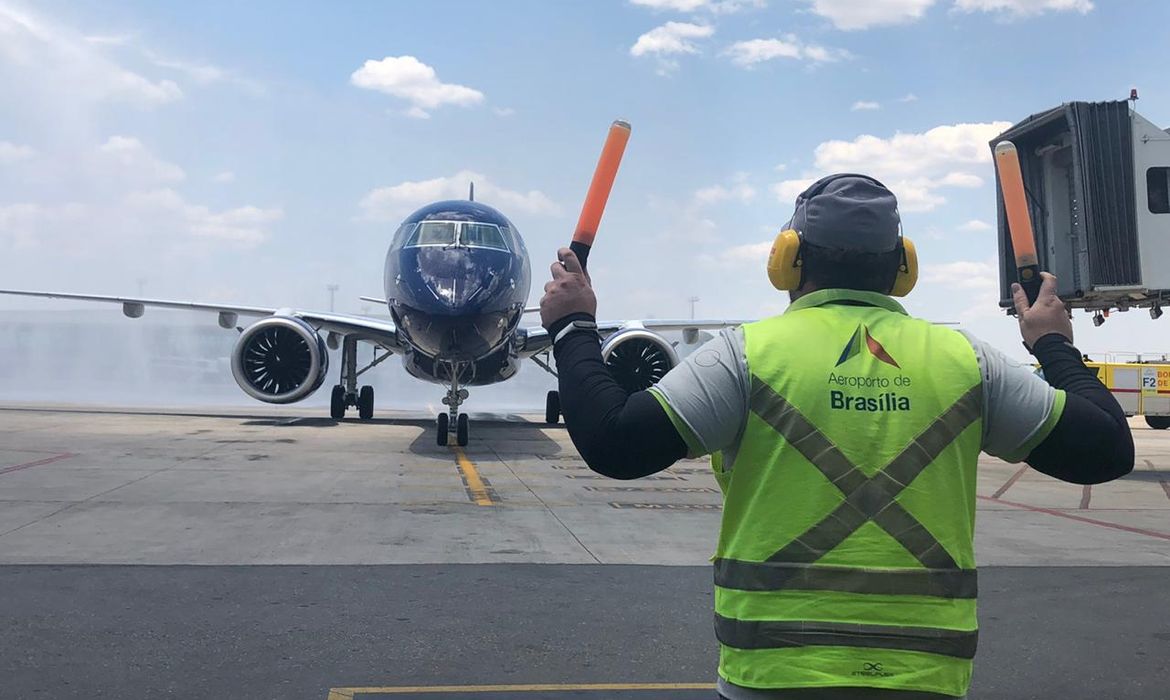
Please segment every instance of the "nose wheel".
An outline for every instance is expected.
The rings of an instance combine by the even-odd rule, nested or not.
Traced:
[[[446,446],[453,444],[460,446],[467,446],[469,439],[469,431],[470,425],[469,416],[465,413],[459,413],[453,422],[448,413],[438,414],[436,421],[436,429],[437,445]]]
[[[469,439],[470,420],[467,414],[459,412],[459,408],[469,394],[465,389],[459,388],[458,380],[454,379],[446,396],[442,399],[442,403],[448,407],[448,412],[439,414],[436,419],[436,437],[438,446],[447,446],[453,442],[459,446],[467,446]]]

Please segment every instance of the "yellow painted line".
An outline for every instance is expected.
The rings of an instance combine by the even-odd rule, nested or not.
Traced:
[[[483,480],[479,474],[474,464],[466,455],[461,447],[454,447],[458,466],[474,502],[481,506],[491,506],[495,505]]]
[[[520,692],[622,691],[677,690],[714,690],[717,684],[709,683],[615,683],[581,684],[474,685],[460,686],[408,686],[386,687],[352,687],[331,689],[327,700],[349,700],[363,694],[414,694]]]

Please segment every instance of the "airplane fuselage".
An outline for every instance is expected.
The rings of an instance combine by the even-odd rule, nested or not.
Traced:
[[[484,385],[506,380],[517,372],[516,336],[530,288],[531,272],[527,251],[516,227],[498,211],[479,202],[457,200],[432,203],[413,213],[398,228],[386,257],[384,284],[387,305],[407,350],[403,356],[404,366],[412,376],[439,383],[448,383],[454,375],[462,385]]]

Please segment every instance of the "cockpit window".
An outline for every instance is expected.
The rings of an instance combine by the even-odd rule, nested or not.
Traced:
[[[462,229],[460,240],[461,244],[471,247],[478,247],[508,250],[507,244],[498,227],[494,224],[472,223],[464,223]]]
[[[419,225],[406,244],[408,246],[447,245],[454,245],[456,240],[456,232],[457,222],[443,222],[425,221]]]
[[[396,232],[392,240],[391,248],[400,248],[404,246],[417,227],[417,223],[403,223]]]

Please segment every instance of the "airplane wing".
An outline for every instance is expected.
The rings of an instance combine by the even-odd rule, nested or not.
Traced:
[[[214,312],[219,314],[219,326],[230,329],[236,327],[239,316],[262,317],[277,314],[300,318],[321,331],[356,337],[392,350],[400,347],[395,324],[391,320],[336,313],[210,303],[139,298],[131,297],[0,289],[0,294],[42,298],[64,299],[121,304],[125,315],[131,318],[141,317],[146,307],[153,307]]]
[[[678,331],[718,330],[751,322],[747,319],[738,320],[730,319],[652,319],[650,320],[618,321],[606,321],[598,322],[598,329],[603,339],[619,331],[635,328],[661,332]],[[552,340],[544,327],[520,328],[522,342],[519,351],[524,355],[529,356],[549,349]]]

